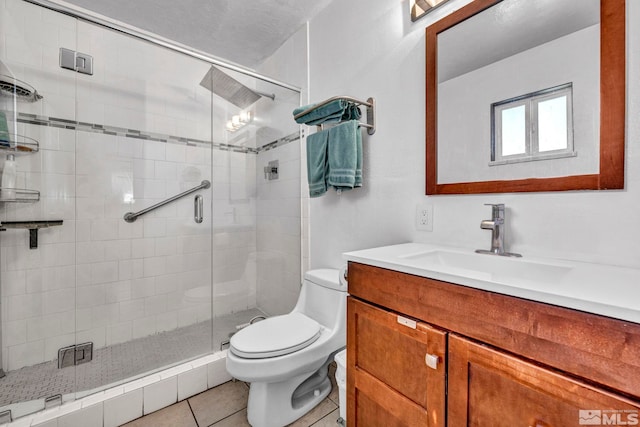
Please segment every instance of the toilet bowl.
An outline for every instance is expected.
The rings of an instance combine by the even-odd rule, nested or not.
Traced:
[[[226,360],[227,370],[233,377],[250,383],[247,417],[252,427],[279,427],[289,424],[304,415],[324,399],[331,392],[331,382],[328,376],[328,366],[332,361],[335,354],[346,346],[346,282],[339,280],[339,271],[332,269],[311,270],[305,274],[299,298],[292,312],[285,315],[272,317],[244,328],[232,337]]]

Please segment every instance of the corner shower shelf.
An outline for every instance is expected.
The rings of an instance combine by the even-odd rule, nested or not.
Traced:
[[[9,134],[9,141],[4,140],[0,140],[0,150],[7,151],[17,154],[24,153],[31,153],[39,151],[39,142],[32,138],[20,135],[14,134]]]
[[[55,226],[60,226],[63,224],[63,220],[41,220],[37,221],[8,221],[0,223],[0,231],[5,231],[8,229],[29,229],[29,245],[30,249],[36,249],[38,245],[38,230],[42,228],[47,228]]]
[[[10,76],[2,74],[0,74],[0,94],[4,96],[10,96],[18,100],[29,102],[34,102],[44,98],[37,91],[37,90],[27,83]]]
[[[40,199],[40,192],[36,190],[11,188],[0,187],[0,202],[23,203],[29,203],[38,202]]]

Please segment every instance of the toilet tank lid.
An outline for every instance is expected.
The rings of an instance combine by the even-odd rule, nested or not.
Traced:
[[[322,286],[327,288],[341,291],[346,292],[346,286],[343,285],[339,279],[339,270],[335,269],[317,269],[308,271],[304,275],[304,279],[317,285]]]

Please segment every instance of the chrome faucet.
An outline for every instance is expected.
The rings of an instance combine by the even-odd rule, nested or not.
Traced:
[[[502,256],[521,257],[521,254],[506,252],[504,244],[505,224],[505,204],[485,204],[492,207],[492,220],[485,220],[481,221],[480,228],[492,231],[491,248],[490,250],[485,250],[479,249],[474,252],[484,254],[489,254]]]

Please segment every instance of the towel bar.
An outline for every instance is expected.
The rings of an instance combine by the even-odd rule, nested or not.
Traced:
[[[337,100],[344,100],[358,105],[362,105],[366,106],[367,112],[366,114],[367,118],[367,123],[359,123],[360,126],[367,128],[367,134],[372,135],[376,132],[375,121],[375,100],[373,97],[369,97],[366,102],[349,96],[334,96],[323,101],[295,115],[293,119],[297,119],[319,108]]]

